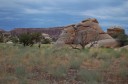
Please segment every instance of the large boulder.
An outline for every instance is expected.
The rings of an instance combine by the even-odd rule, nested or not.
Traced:
[[[42,32],[42,37],[45,39],[53,40],[52,39],[49,34],[43,33]]]
[[[90,18],[88,19],[83,21],[77,24],[77,25],[80,31],[81,30],[86,30],[88,28],[92,28],[98,31],[99,33],[99,40],[108,39],[112,39],[112,37],[103,31],[100,26],[98,21],[96,20],[98,19],[92,18],[93,19]]]
[[[46,44],[48,44],[52,42],[52,39],[49,34],[43,33],[42,34],[42,38],[43,38],[41,42],[41,43]]]
[[[56,43],[64,43],[68,44],[72,43],[73,40],[75,35],[74,28],[75,24],[71,25],[69,25],[64,28],[64,30],[62,30],[62,32],[59,37]]]
[[[96,30],[96,33],[97,31],[99,35],[98,38],[99,41],[98,42],[97,41],[98,45],[108,47],[117,47],[118,46],[118,42],[115,40],[109,35],[102,30],[100,26],[98,21],[96,21],[98,20],[94,18],[91,18],[84,20],[77,24],[75,24],[69,25],[65,27],[56,43],[60,43],[59,42],[67,44],[72,44],[74,40],[75,37],[76,39],[76,33],[74,32],[79,31],[77,32],[81,31],[85,31],[91,29]],[[87,38],[93,38],[94,35],[96,35],[95,33],[93,36],[93,32],[89,32],[92,33],[92,35]],[[113,45],[114,44],[116,45]]]
[[[111,36],[113,37],[117,37],[118,35],[123,34],[125,35],[125,30],[122,28],[118,26],[113,26],[115,27],[111,27],[107,29],[107,33]]]
[[[97,44],[94,44],[93,48],[94,47],[99,47],[112,48],[119,47],[120,43],[119,45],[119,42],[114,39],[103,39],[105,40],[101,40],[97,41]],[[89,43],[89,44],[84,47],[90,47],[91,43]]]

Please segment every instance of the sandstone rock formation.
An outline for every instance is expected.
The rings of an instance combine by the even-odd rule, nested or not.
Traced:
[[[102,40],[99,40],[96,45],[95,43],[93,47],[99,47],[112,48],[118,47],[120,45],[119,42],[118,42],[114,39],[106,39]],[[84,47],[90,47],[91,43],[89,43],[89,44]]]
[[[98,31],[100,35],[99,38],[99,40],[108,39],[112,39],[112,37],[103,31],[100,26],[97,20],[95,18],[89,19],[91,18],[88,19],[83,21],[78,24],[77,25],[78,29],[81,30],[86,30],[88,28],[92,28]]]
[[[109,29],[108,27],[107,32],[110,36],[115,37],[119,35],[120,34],[125,34],[125,30],[123,28],[116,26],[110,28]]]
[[[50,34],[42,33],[42,36],[46,39],[51,39],[49,35]]]
[[[61,42],[59,43],[72,44],[73,42],[74,37],[75,39],[75,31],[84,31],[92,28],[93,29],[97,31],[99,35],[99,39],[98,44],[99,46],[110,47],[117,47],[119,45],[117,41],[115,40],[109,35],[102,30],[100,26],[98,21],[94,18],[91,18],[84,20],[77,24],[74,24],[66,26],[62,32],[58,40],[57,39],[57,43]],[[92,36],[87,37],[90,38],[92,38]]]

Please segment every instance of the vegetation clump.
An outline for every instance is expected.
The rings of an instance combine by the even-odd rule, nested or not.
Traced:
[[[68,47],[65,47],[61,49],[57,50],[56,50],[50,45],[46,44],[42,44],[42,47],[39,49],[37,49],[37,45],[33,45],[33,48],[29,47],[23,47],[21,44],[14,46],[10,44],[0,44],[0,83],[3,84],[17,84],[21,83],[30,84],[41,83],[41,84],[45,83],[50,84],[50,83],[61,84],[66,84],[64,83],[71,84],[75,83],[78,84],[106,84],[110,83],[113,84],[127,84],[128,80],[128,66],[128,51],[127,49],[123,49],[119,51],[118,50],[103,48],[94,48],[82,50],[75,50]]]

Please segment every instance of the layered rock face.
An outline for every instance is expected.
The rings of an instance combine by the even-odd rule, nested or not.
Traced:
[[[59,35],[61,34],[61,30],[63,30],[63,27],[54,27],[52,28],[16,28],[10,31],[12,36],[15,36],[20,35],[20,34],[29,32],[30,33],[36,32],[48,34],[50,37],[54,39],[58,39]]]
[[[98,40],[99,40],[98,43],[99,47],[100,46],[115,47],[118,46],[118,42],[109,35],[102,30],[100,26],[98,21],[96,21],[98,20],[94,18],[91,18],[84,20],[77,24],[70,25],[66,26],[59,37],[59,39],[57,41],[58,44],[59,42],[62,43],[69,44],[73,43],[74,40],[72,39],[76,38],[75,31],[85,31],[91,29],[96,30],[96,33],[97,31],[99,35]],[[97,34],[92,34],[95,32],[89,32],[93,35],[86,37],[89,38],[94,38],[92,37]],[[116,45],[110,45],[114,43]]]
[[[113,28],[109,28],[108,27],[107,32],[110,36],[115,37],[119,35],[120,34],[125,34],[125,30],[119,27],[111,27]]]
[[[98,19],[93,18],[89,19],[91,18],[88,19],[83,21],[77,24],[79,30],[86,30],[88,28],[93,28],[93,29],[98,31],[100,35],[99,36],[99,40],[108,39],[112,39],[112,37],[103,31],[100,26],[98,21],[96,20]]]

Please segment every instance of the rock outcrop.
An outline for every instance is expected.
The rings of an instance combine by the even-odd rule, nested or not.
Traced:
[[[115,27],[117,26],[109,28],[108,27],[107,32],[110,36],[115,37],[119,35],[120,34],[125,34],[125,30],[123,28],[119,27]]]
[[[99,40],[108,39],[112,39],[112,37],[103,31],[100,26],[98,21],[96,21],[98,20],[94,18],[90,19],[91,18],[88,19],[83,21],[77,24],[79,30],[86,30],[88,28],[92,28],[98,31],[100,35],[99,36]]]
[[[119,41],[118,43],[115,39],[106,39],[102,40],[99,40],[96,45],[95,43],[93,47],[99,47],[112,48],[118,47],[120,45]],[[89,43],[89,44],[84,47],[90,47],[91,43]]]
[[[36,32],[48,34],[51,38],[57,40],[59,36],[60,35],[62,30],[63,30],[63,27],[54,27],[52,28],[16,28],[10,31],[12,36],[16,36],[20,34],[30,32],[31,33]]]
[[[52,39],[49,34],[43,33],[42,32],[42,37],[45,39],[52,40]]]
[[[97,42],[99,46],[110,47],[117,47],[119,45],[118,42],[109,35],[102,30],[100,26],[98,21],[96,21],[98,20],[94,18],[90,18],[85,20],[84,20],[77,24],[74,24],[66,26],[62,32],[58,40],[57,39],[57,43],[61,42],[62,43],[68,44],[73,43],[73,39],[75,38],[75,33],[76,29],[78,31],[84,31],[92,28],[92,29],[97,31],[99,35],[99,39],[98,40],[100,41]],[[90,38],[92,38],[92,36],[87,37]]]

